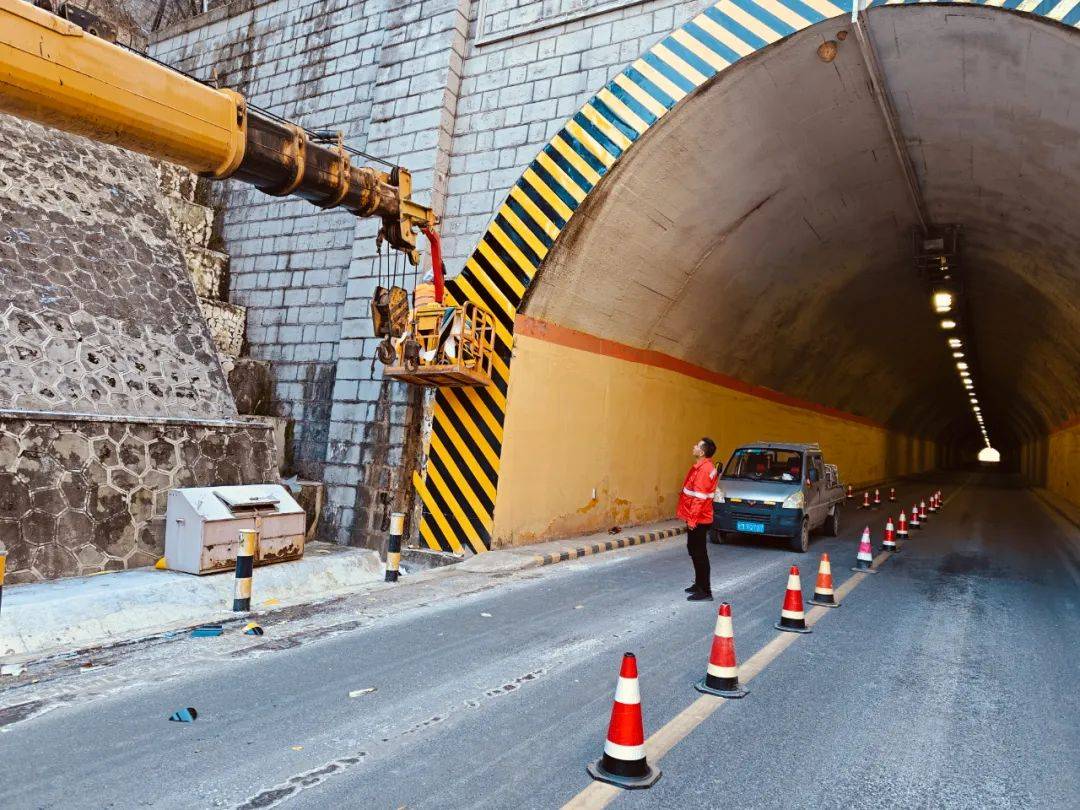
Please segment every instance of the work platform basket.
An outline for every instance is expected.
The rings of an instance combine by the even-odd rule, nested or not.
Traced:
[[[386,377],[414,384],[433,387],[469,387],[490,385],[494,352],[494,327],[492,314],[474,303],[466,302],[460,306],[424,305],[416,308],[411,315],[411,334],[395,344],[396,362],[383,370]]]

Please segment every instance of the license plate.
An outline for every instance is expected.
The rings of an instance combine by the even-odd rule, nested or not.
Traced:
[[[736,521],[736,530],[740,532],[753,533],[764,533],[765,529],[765,524],[756,522],[742,521]]]

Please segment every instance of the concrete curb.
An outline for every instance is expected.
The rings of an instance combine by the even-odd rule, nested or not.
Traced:
[[[655,542],[685,533],[685,527],[678,527],[641,534],[621,537],[601,543],[596,543],[564,550],[558,553],[534,556],[536,567],[544,566],[627,547]]]
[[[6,587],[0,623],[0,656],[5,660],[35,658],[86,648],[110,645],[209,622],[225,622],[248,614],[231,612],[234,575],[228,572],[200,577],[184,573],[143,569]],[[382,581],[383,566],[376,551],[311,543],[302,559],[258,568],[254,573],[253,614],[272,608],[320,601]]]
[[[1043,487],[1028,487],[1031,492],[1045,505],[1076,527],[1080,529],[1080,510],[1070,502],[1061,496]]]

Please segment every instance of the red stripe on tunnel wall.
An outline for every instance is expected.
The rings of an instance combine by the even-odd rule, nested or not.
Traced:
[[[1080,425],[1080,414],[1067,419],[1056,427],[1050,429],[1049,435],[1052,435],[1069,430]]]
[[[522,335],[571,348],[630,362],[657,367],[746,394],[778,403],[877,428],[888,430],[886,426],[870,418],[793,397],[765,387],[755,385],[656,351],[637,348],[543,321],[524,315],[518,315],[515,320],[515,335]]]

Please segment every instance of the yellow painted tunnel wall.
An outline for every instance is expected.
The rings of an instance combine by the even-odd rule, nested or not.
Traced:
[[[1080,422],[1074,421],[1050,434],[1043,440],[1027,444],[1022,448],[1021,463],[1022,472],[1034,485],[1041,485],[1080,507]]]
[[[491,547],[503,547],[673,517],[683,478],[692,461],[691,446],[705,434],[718,444],[717,461],[722,464],[737,444],[761,440],[820,442],[827,461],[838,464],[843,481],[857,485],[935,467],[936,446],[932,441],[914,439],[859,421],[784,404],[652,364],[630,361],[521,334],[515,334],[514,359]]]

